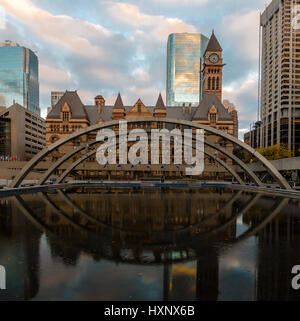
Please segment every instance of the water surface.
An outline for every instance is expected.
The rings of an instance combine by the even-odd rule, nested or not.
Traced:
[[[81,189],[18,196],[0,200],[0,262],[7,270],[7,290],[0,291],[0,300],[134,300],[300,300],[300,292],[291,288],[291,268],[300,263],[300,200],[291,200],[226,189],[167,189],[85,189]]]

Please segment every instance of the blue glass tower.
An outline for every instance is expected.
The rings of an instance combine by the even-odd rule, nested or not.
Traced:
[[[168,39],[167,60],[167,106],[179,106],[184,103],[187,104],[191,103],[194,106],[198,106],[202,96],[202,78],[200,62],[203,62],[203,58],[209,39],[202,34],[180,33],[170,34]]]
[[[23,106],[36,114],[40,115],[39,100],[39,86],[38,63],[38,58],[30,49],[22,47],[15,43],[8,41],[0,44],[0,105],[3,106],[10,107],[14,102]]]

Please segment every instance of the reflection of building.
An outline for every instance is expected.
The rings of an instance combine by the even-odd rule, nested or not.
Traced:
[[[291,272],[293,267],[299,264],[300,230],[299,209],[298,202],[295,200],[286,205],[285,209],[257,233],[256,238],[256,243],[258,247],[257,253],[256,274],[256,300],[261,301],[300,301],[300,292],[293,289],[291,283],[293,276]],[[257,226],[266,219],[272,210],[276,208],[281,201],[275,202],[271,199],[265,198],[259,202],[252,210],[243,216],[243,222],[250,227]]]
[[[40,115],[39,100],[39,89],[38,66],[38,58],[30,49],[22,47],[15,43],[8,41],[0,44],[0,105],[3,106],[8,107],[15,103],[17,103],[23,106],[30,111]]]
[[[45,120],[36,114],[23,107],[18,104],[15,104],[7,109],[3,107],[0,111],[0,157],[12,157],[19,160],[28,160],[45,148]]]
[[[299,99],[300,93],[300,64],[299,51],[298,47],[300,46],[299,1],[286,0],[288,1],[274,0],[265,10],[261,16],[262,50],[261,63],[261,117],[262,125],[261,130],[262,134],[261,147],[266,147],[278,144],[284,144],[298,155],[300,147],[300,103]]]
[[[167,105],[171,106],[175,106],[192,103],[193,106],[197,106],[202,96],[200,92],[202,85],[200,81],[200,60],[203,60],[204,53],[208,43],[209,39],[201,34],[179,33],[169,35],[168,41],[167,64]]]
[[[0,300],[28,300],[32,299],[37,295],[39,288],[39,264],[40,238],[42,233],[34,228],[20,213],[16,207],[14,202],[8,201],[5,203],[1,201],[0,222],[0,245],[1,249],[0,254],[0,264],[4,265],[6,269],[6,285],[7,289],[4,291],[0,291]]]
[[[257,267],[258,267],[257,278],[257,300],[288,301],[300,301],[300,293],[292,288],[291,282],[293,277],[291,273],[293,266],[298,265],[299,263],[299,247],[300,243],[299,232],[299,219],[288,215],[286,219],[277,218],[273,221],[259,233],[258,238],[259,253]],[[281,249],[283,244],[287,244],[289,248],[289,251]],[[295,208],[289,208],[296,214]],[[288,214],[292,214],[293,213],[287,210]]]

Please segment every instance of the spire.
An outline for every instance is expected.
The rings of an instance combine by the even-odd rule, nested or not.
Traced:
[[[165,109],[165,105],[161,95],[161,93],[160,93],[156,104],[156,108],[163,109]]]
[[[213,29],[211,37],[207,46],[206,51],[222,51],[222,48],[219,43],[214,33],[214,31]]]
[[[114,108],[124,108],[123,102],[121,96],[119,92],[115,103],[114,106]]]

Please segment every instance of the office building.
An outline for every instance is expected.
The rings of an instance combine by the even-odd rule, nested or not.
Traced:
[[[233,117],[234,125],[234,135],[237,139],[238,137],[239,132],[238,123],[238,113],[235,107],[235,105],[228,100],[224,100],[223,103],[224,106],[232,116]]]
[[[63,96],[65,92],[59,91],[52,91],[51,94],[51,108],[53,108],[58,102],[62,97]]]
[[[16,103],[8,108],[1,107],[0,112],[0,160],[14,160],[27,161],[32,158],[44,148],[46,144],[45,137],[45,120],[39,116],[20,105]]]
[[[18,44],[10,41],[6,41],[0,44],[0,105],[3,106],[8,107],[16,103],[24,107],[30,111],[40,115],[39,100],[39,84],[38,61],[36,54],[31,50],[27,48],[19,46]]]
[[[198,106],[202,96],[202,78],[200,70],[202,69],[203,61],[204,53],[207,47],[209,40],[208,38],[201,34],[181,33],[169,34],[167,49],[167,106],[178,106],[184,103],[187,105],[190,103],[194,106]]]
[[[261,108],[260,112],[261,124],[259,128],[260,134],[256,136],[262,139],[256,144],[262,147],[266,147],[279,144],[284,145],[296,155],[299,155],[300,149],[300,25],[299,21],[300,7],[300,0],[273,0],[261,15],[260,23],[261,29]]]

